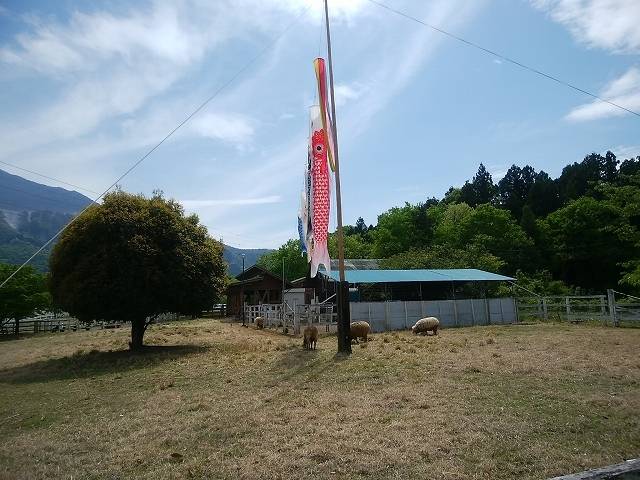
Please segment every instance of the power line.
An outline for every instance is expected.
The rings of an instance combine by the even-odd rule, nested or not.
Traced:
[[[608,100],[572,84],[550,74],[549,74],[516,60],[484,47],[474,42],[465,39],[440,28],[425,22],[404,12],[391,7],[377,0],[368,0],[369,2],[405,18],[420,24],[467,45],[477,49],[509,63],[548,79],[605,103],[634,115],[640,117],[640,113],[623,106],[612,101]]]
[[[92,193],[97,195],[99,192],[94,191],[62,180],[31,170],[0,160],[0,164],[6,165],[16,169],[36,175],[59,183]]]
[[[224,83],[210,96],[163,138],[141,157],[127,170],[121,175],[107,188],[92,201],[95,203],[127,176],[167,140],[171,137],[183,126],[188,122],[247,70],[268,51],[292,28],[305,16],[311,7],[310,3],[300,15],[269,42],[253,57],[245,64],[228,80]],[[0,284],[0,288],[4,287],[11,279],[49,245],[65,230],[94,204],[91,204],[86,207],[68,223],[57,232],[46,242],[28,259],[23,263],[6,279]]]

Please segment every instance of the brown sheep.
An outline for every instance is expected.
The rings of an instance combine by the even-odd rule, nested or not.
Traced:
[[[263,329],[264,327],[264,318],[260,316],[259,316],[255,318],[255,323],[257,328],[259,329]]]
[[[318,338],[318,331],[317,326],[309,325],[304,328],[303,334],[303,345],[304,349],[315,350]]]
[[[356,341],[358,344],[358,338],[362,338],[367,343],[367,336],[370,332],[370,327],[368,323],[364,321],[358,321],[350,323],[350,335],[351,339]]]
[[[426,335],[428,332],[432,331],[434,335],[436,335],[439,327],[439,320],[434,317],[428,317],[418,320],[412,328],[411,328],[413,333],[416,334]]]

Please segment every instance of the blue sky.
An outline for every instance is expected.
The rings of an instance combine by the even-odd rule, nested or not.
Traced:
[[[296,217],[306,156],[309,105],[313,104],[315,87],[312,60],[323,47],[320,0],[205,0],[121,2],[0,0],[0,159],[100,192],[301,14],[300,20],[236,81],[121,183],[125,190],[148,194],[159,188],[198,214],[213,236],[239,247],[275,247],[296,235]],[[452,185],[461,185],[483,162],[498,180],[511,164],[529,164],[556,177],[566,163],[581,160],[586,154],[610,149],[622,157],[640,155],[640,119],[472,49],[363,0],[330,0],[332,18],[345,224],[362,217],[370,224],[389,207],[441,196]],[[637,0],[385,0],[391,6],[633,109],[640,110],[640,4]],[[4,169],[53,186],[55,183],[1,165]]]

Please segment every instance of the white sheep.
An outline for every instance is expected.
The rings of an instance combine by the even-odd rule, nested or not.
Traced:
[[[435,317],[427,317],[425,318],[419,319],[411,329],[414,334],[418,334],[425,335],[429,332],[432,331],[434,335],[437,335],[437,331],[439,327],[440,321]]]

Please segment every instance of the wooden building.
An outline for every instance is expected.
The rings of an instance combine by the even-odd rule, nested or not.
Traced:
[[[282,304],[283,282],[282,278],[255,264],[236,277],[237,282],[230,284],[227,289],[227,314],[231,316],[241,317],[242,307],[244,297],[244,305],[275,304]],[[291,283],[285,281],[284,286],[285,290],[291,288]]]

